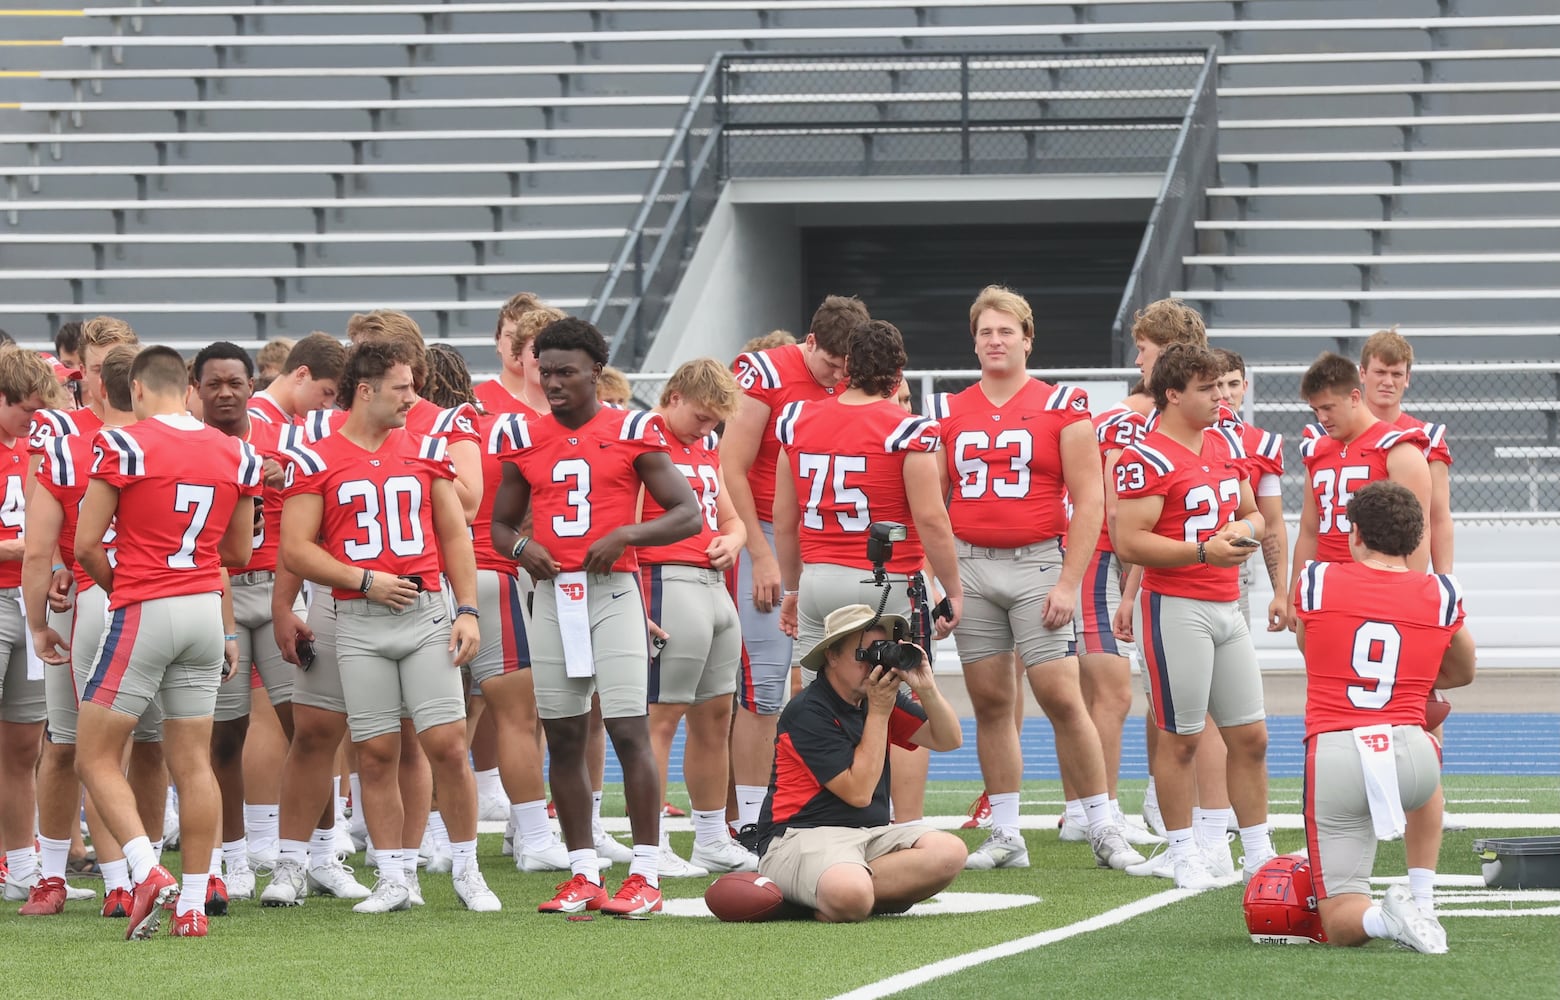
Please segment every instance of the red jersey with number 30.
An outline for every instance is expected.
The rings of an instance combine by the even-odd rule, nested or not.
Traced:
[[[619,526],[633,521],[642,482],[634,463],[642,455],[665,449],[661,419],[655,413],[602,407],[580,428],[567,428],[549,413],[529,421],[517,414],[503,414],[488,439],[488,449],[501,460],[515,464],[530,486],[534,543],[542,546],[567,572],[582,571],[589,546]],[[628,546],[611,567],[614,572],[638,572],[636,548]]]
[[[1447,648],[1464,620],[1461,588],[1453,576],[1379,570],[1355,562],[1333,563],[1308,561],[1298,579],[1297,615],[1305,627],[1305,662],[1307,678],[1306,736],[1379,724],[1424,726],[1426,704]]]
[[[940,428],[932,418],[908,413],[896,403],[885,399],[864,405],[846,405],[835,400],[787,404],[776,426],[776,440],[786,451],[797,500],[801,508],[800,545],[803,562],[872,568],[865,549],[868,527],[874,520],[904,523],[908,538],[896,544],[887,571],[905,575],[921,570],[925,554],[911,515],[903,477],[904,458],[912,452],[936,452],[941,446]]]
[[[453,480],[455,476],[443,438],[413,435],[400,428],[392,430],[376,450],[368,451],[338,432],[310,445],[295,440],[288,446],[284,498],[314,494],[322,497],[321,544],[334,558],[357,568],[403,576],[421,576],[424,590],[440,590],[440,563],[432,510],[433,483],[440,479]],[[335,588],[332,595],[343,600],[363,597],[360,590]]]
[[[1156,496],[1163,497],[1163,508],[1153,532],[1165,537],[1193,543],[1207,540],[1233,520],[1240,503],[1240,486],[1245,477],[1243,449],[1238,435],[1226,429],[1209,428],[1203,432],[1200,452],[1193,452],[1160,431],[1150,432],[1141,442],[1124,449],[1115,466],[1115,487],[1119,501]],[[1176,567],[1145,567],[1142,587],[1152,593],[1207,601],[1232,602],[1239,598],[1239,568],[1196,564]]]
[[[699,533],[671,545],[640,548],[639,557],[644,564],[672,563],[710,568],[710,561],[706,551],[719,535],[717,523],[717,500],[720,494],[718,439],[713,433],[686,445],[668,432],[667,451],[675,468],[686,478],[700,504],[702,519]],[[646,490],[644,495],[640,520],[646,522],[660,516],[665,511]]]
[[[767,423],[760,437],[756,457],[747,474],[747,480],[753,496],[758,519],[764,522],[772,521],[776,471],[779,448],[774,432],[782,409],[791,402],[830,399],[837,389],[820,385],[807,367],[803,346],[788,345],[767,350],[742,354],[733,364],[733,372],[743,392],[769,408]]]
[[[1103,464],[1112,452],[1117,452],[1142,440],[1147,432],[1147,422],[1144,416],[1123,403],[1115,406],[1094,417],[1093,424]],[[1102,524],[1100,536],[1096,546],[1096,552],[1113,552],[1114,548],[1109,533],[1109,523],[1107,518]],[[1113,472],[1108,466],[1103,469],[1106,477],[1105,489],[1113,489]]]
[[[992,403],[978,383],[956,394],[938,394],[928,398],[927,414],[937,420],[944,443],[950,489],[949,514],[954,536],[973,545],[997,548],[1018,548],[1066,534],[1068,518],[1064,500],[1065,486],[1060,445],[1061,431],[1071,423],[1090,419],[1087,394],[1083,390],[1029,379],[1021,390],[1001,406]]]
[[[1401,431],[1382,421],[1378,421],[1348,445],[1329,436],[1309,437],[1302,441],[1301,452],[1307,474],[1306,481],[1318,511],[1317,545],[1315,558],[1323,562],[1350,563],[1349,538],[1351,526],[1347,516],[1347,504],[1356,491],[1369,483],[1388,479],[1387,464],[1389,452],[1398,445],[1411,445],[1422,450],[1428,445],[1428,439],[1419,427]]]
[[[151,417],[124,428],[101,428],[95,440],[91,477],[119,490],[115,520],[118,534],[114,586],[108,602],[111,610],[152,599],[222,591],[222,576],[218,545],[241,498],[258,496],[261,484],[261,459],[254,447],[185,416]]]

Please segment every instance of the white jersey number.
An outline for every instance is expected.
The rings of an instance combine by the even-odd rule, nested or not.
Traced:
[[[682,464],[673,465],[689,482],[700,501],[706,523],[711,530],[717,529],[717,499],[719,495],[719,480],[716,468],[710,465],[693,466]]]
[[[181,546],[177,552],[167,557],[167,566],[176,569],[195,569],[194,553],[199,535],[208,522],[214,503],[216,490],[214,486],[179,483],[176,487],[174,507],[176,513],[190,514],[190,522],[181,538]]]
[[[1379,710],[1385,707],[1391,699],[1399,666],[1402,640],[1399,630],[1392,624],[1378,621],[1366,621],[1356,631],[1352,648],[1351,665],[1356,674],[1364,680],[1374,682],[1373,686],[1362,684],[1348,686],[1347,693],[1350,701],[1357,708],[1368,710]]]
[[[3,501],[0,501],[0,524],[9,529],[15,529],[20,533],[25,520],[24,483],[22,476],[11,475],[6,477]]]
[[[552,471],[552,483],[568,484],[566,500],[571,510],[568,515],[553,515],[552,528],[555,535],[560,538],[582,537],[589,532],[591,523],[591,507],[589,497],[591,485],[591,471],[589,463],[583,459],[568,459],[557,462]]]
[[[961,499],[977,499],[985,496],[989,488],[995,496],[1003,498],[1025,498],[1030,490],[1030,465],[1033,455],[1033,437],[1028,431],[1014,428],[999,432],[994,440],[984,431],[964,431],[957,436],[954,443],[954,463],[960,478],[959,487]],[[991,452],[1006,452],[1007,469],[1001,469],[1002,457]],[[1006,472],[1011,472],[1011,477],[1003,478]]]
[[[348,539],[342,549],[348,559],[356,562],[374,560],[384,552],[387,539],[390,552],[398,556],[407,557],[421,554],[425,547],[421,519],[423,496],[422,482],[414,476],[395,476],[387,478],[381,490],[368,480],[347,481],[338,487],[338,503],[345,506],[361,502],[361,508],[357,513],[357,524],[363,534],[361,539]]]
[[[1335,530],[1343,535],[1351,532],[1351,524],[1347,516],[1347,506],[1357,488],[1369,479],[1370,469],[1366,466],[1345,466],[1340,469],[1322,468],[1315,471],[1312,478],[1312,488],[1317,498],[1319,515],[1318,534],[1325,534]]]
[[[867,495],[858,487],[847,485],[847,476],[852,473],[865,473],[867,464],[866,456],[858,456],[800,453],[797,457],[797,474],[810,482],[803,515],[803,524],[808,530],[822,531],[825,527],[820,507],[824,502],[825,492],[832,487],[832,506],[839,508],[835,515],[842,530],[846,532],[865,532],[871,522]]]
[[[1222,503],[1238,500],[1240,493],[1240,481],[1236,479],[1225,479],[1218,482],[1217,493],[1212,485],[1200,484],[1188,490],[1185,499],[1185,509],[1189,513],[1184,526],[1184,537],[1187,542],[1194,543],[1203,540],[1201,532],[1216,532],[1224,522],[1233,520],[1233,516],[1220,517]]]

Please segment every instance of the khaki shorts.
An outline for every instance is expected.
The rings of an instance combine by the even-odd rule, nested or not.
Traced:
[[[676,564],[642,566],[641,577],[647,613],[668,635],[665,647],[651,654],[647,690],[651,704],[700,704],[735,692],[741,653],[741,637],[737,611],[725,584],[725,574],[712,569]]]
[[[798,599],[798,635],[794,650],[798,659],[812,649],[825,635],[824,621],[828,614],[842,607],[862,603],[876,610],[883,601],[884,589],[871,581],[871,571],[832,564],[804,564],[801,578]],[[901,615],[908,620],[912,619],[909,592],[910,578],[904,575],[888,574],[888,598],[882,613]],[[923,627],[921,636],[913,637],[932,656],[932,644],[929,629],[930,615],[924,590],[925,584],[917,573],[923,592],[918,604]],[[816,671],[802,667],[803,686],[810,684],[816,678]]]
[[[566,675],[564,651],[558,622],[554,582],[546,581],[535,589],[531,633],[532,670],[538,713],[542,719],[572,718],[589,713],[592,693],[599,694],[604,719],[647,715],[648,653],[645,615],[637,579],[632,574],[617,572],[606,575],[590,575],[587,580],[587,600],[595,676],[572,678]]]
[[[771,841],[759,862],[759,873],[775,882],[787,901],[811,908],[817,906],[817,884],[826,870],[837,864],[857,864],[871,871],[871,862],[885,855],[910,848],[923,836],[934,831],[933,827],[916,823],[865,828],[833,827],[788,828],[778,840]]]
[[[1367,799],[1363,769],[1352,731],[1320,733],[1307,742],[1304,787],[1304,821],[1317,898],[1353,893],[1369,894],[1377,841]],[[1405,812],[1420,808],[1430,799],[1440,782],[1440,764],[1432,738],[1418,726],[1393,726],[1392,737],[1401,804]]]
[[[51,742],[73,745],[77,740],[77,714],[80,695],[90,677],[92,667],[107,628],[107,602],[105,593],[96,585],[75,594],[71,622],[71,638],[72,666],[66,673],[70,680],[68,695],[69,707],[65,708],[67,693],[59,684],[55,672],[64,668],[51,667],[46,677],[46,687],[52,678],[49,724]],[[162,741],[162,713],[160,699],[155,699],[140,716],[132,735],[133,742],[150,743]]]
[[[451,627],[450,612],[442,592],[426,591],[407,610],[399,611],[367,599],[336,600],[337,654],[351,737],[355,743],[398,732],[402,717],[410,717],[417,732],[466,719],[465,688],[449,648]]]
[[[963,613],[954,635],[961,662],[968,664],[1017,649],[1023,666],[1034,666],[1077,655],[1073,621],[1058,629],[1049,629],[1041,622],[1045,603],[1060,576],[1062,556],[1060,541],[1053,539],[1017,549],[991,549],[957,542],[960,578],[964,591]]]
[[[152,599],[129,604],[110,612],[108,625],[80,693],[81,700],[139,718],[160,698],[163,719],[193,719],[213,716],[224,663],[223,629],[220,596],[217,592]],[[241,680],[246,693],[249,687],[247,674]]]
[[[1095,550],[1087,567],[1081,587],[1075,620],[1080,650],[1084,655],[1107,655],[1127,658],[1129,650],[1114,636],[1112,624],[1122,600],[1123,574],[1122,565],[1114,552]]]
[[[28,629],[18,600],[19,590],[15,588],[0,589],[0,721],[18,724],[36,724],[46,721],[47,713],[44,677],[32,678],[28,677]]]
[[[735,590],[731,593],[739,616],[742,647],[739,668],[738,698],[742,707],[759,715],[777,715],[787,700],[789,688],[789,672],[793,662],[793,640],[779,629],[779,603],[767,614],[758,612],[752,602],[753,584],[751,559],[745,548],[740,555],[736,572],[727,576],[735,578]],[[773,524],[762,519],[760,523],[766,542],[773,548]]]
[[[477,570],[477,606],[480,613],[481,644],[478,652],[469,664],[469,672],[475,685],[502,675],[529,668],[531,656],[522,612],[523,600],[517,576],[490,570]]]
[[[1144,590],[1134,611],[1134,627],[1150,701],[1158,728],[1169,732],[1190,735],[1201,732],[1209,714],[1220,728],[1254,723],[1265,719],[1262,680],[1248,626],[1235,602],[1213,602],[1157,594]]]

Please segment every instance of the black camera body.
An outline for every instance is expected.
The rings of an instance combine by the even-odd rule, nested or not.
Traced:
[[[915,669],[921,663],[923,655],[919,647],[890,640],[875,640],[854,652],[856,660],[866,662],[871,665],[908,672]]]

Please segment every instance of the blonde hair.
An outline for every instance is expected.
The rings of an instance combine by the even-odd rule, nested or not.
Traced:
[[[625,375],[619,370],[607,364],[599,371],[597,387],[597,397],[599,401],[614,403],[620,402],[625,405],[632,399],[632,388]]]
[[[1150,303],[1135,314],[1131,334],[1134,340],[1143,339],[1162,347],[1174,344],[1186,344],[1199,347],[1208,347],[1205,324],[1201,314],[1178,298],[1166,298]]]
[[[1362,348],[1359,363],[1361,369],[1365,369],[1373,356],[1387,366],[1403,365],[1411,369],[1414,359],[1414,352],[1408,340],[1393,328],[1374,332],[1365,342]]]
[[[1031,306],[1023,296],[1002,285],[985,286],[971,305],[969,318],[972,337],[977,333],[980,314],[987,310],[994,310],[1014,316],[1019,322],[1022,334],[1026,340],[1032,340],[1034,336],[1033,312]]]
[[[51,365],[36,352],[11,345],[0,348],[0,394],[10,406],[19,405],[34,395],[40,396],[45,405],[51,405],[60,398],[60,386]]]
[[[502,329],[506,322],[518,323],[527,312],[545,307],[535,294],[528,292],[521,292],[512,296],[500,307],[495,327],[494,338],[495,342],[501,337]]]
[[[82,323],[80,346],[83,356],[88,346],[106,349],[122,344],[135,345],[140,344],[137,335],[127,322],[111,316],[98,316]]]
[[[539,305],[522,313],[515,320],[515,331],[511,337],[512,357],[518,358],[529,349],[540,331],[555,321],[566,318],[567,314],[560,310],[549,306]]]
[[[365,314],[353,314],[348,321],[346,331],[349,342],[356,345],[369,340],[386,341],[403,346],[412,359],[410,366],[412,370],[415,390],[420,394],[429,374],[425,343],[419,325],[407,314],[397,310],[376,310]]]
[[[727,420],[737,412],[742,395],[735,378],[727,368],[714,358],[702,357],[685,362],[675,371],[662,390],[659,406],[663,408],[670,406],[672,393],[676,393],[693,405],[707,409],[720,420]]]
[[[783,329],[776,329],[766,334],[752,338],[743,345],[739,353],[747,353],[771,349],[779,347],[793,345],[798,342],[796,337],[788,331]]]
[[[265,343],[255,356],[256,367],[260,374],[280,374],[296,341],[289,338],[273,338]]]

